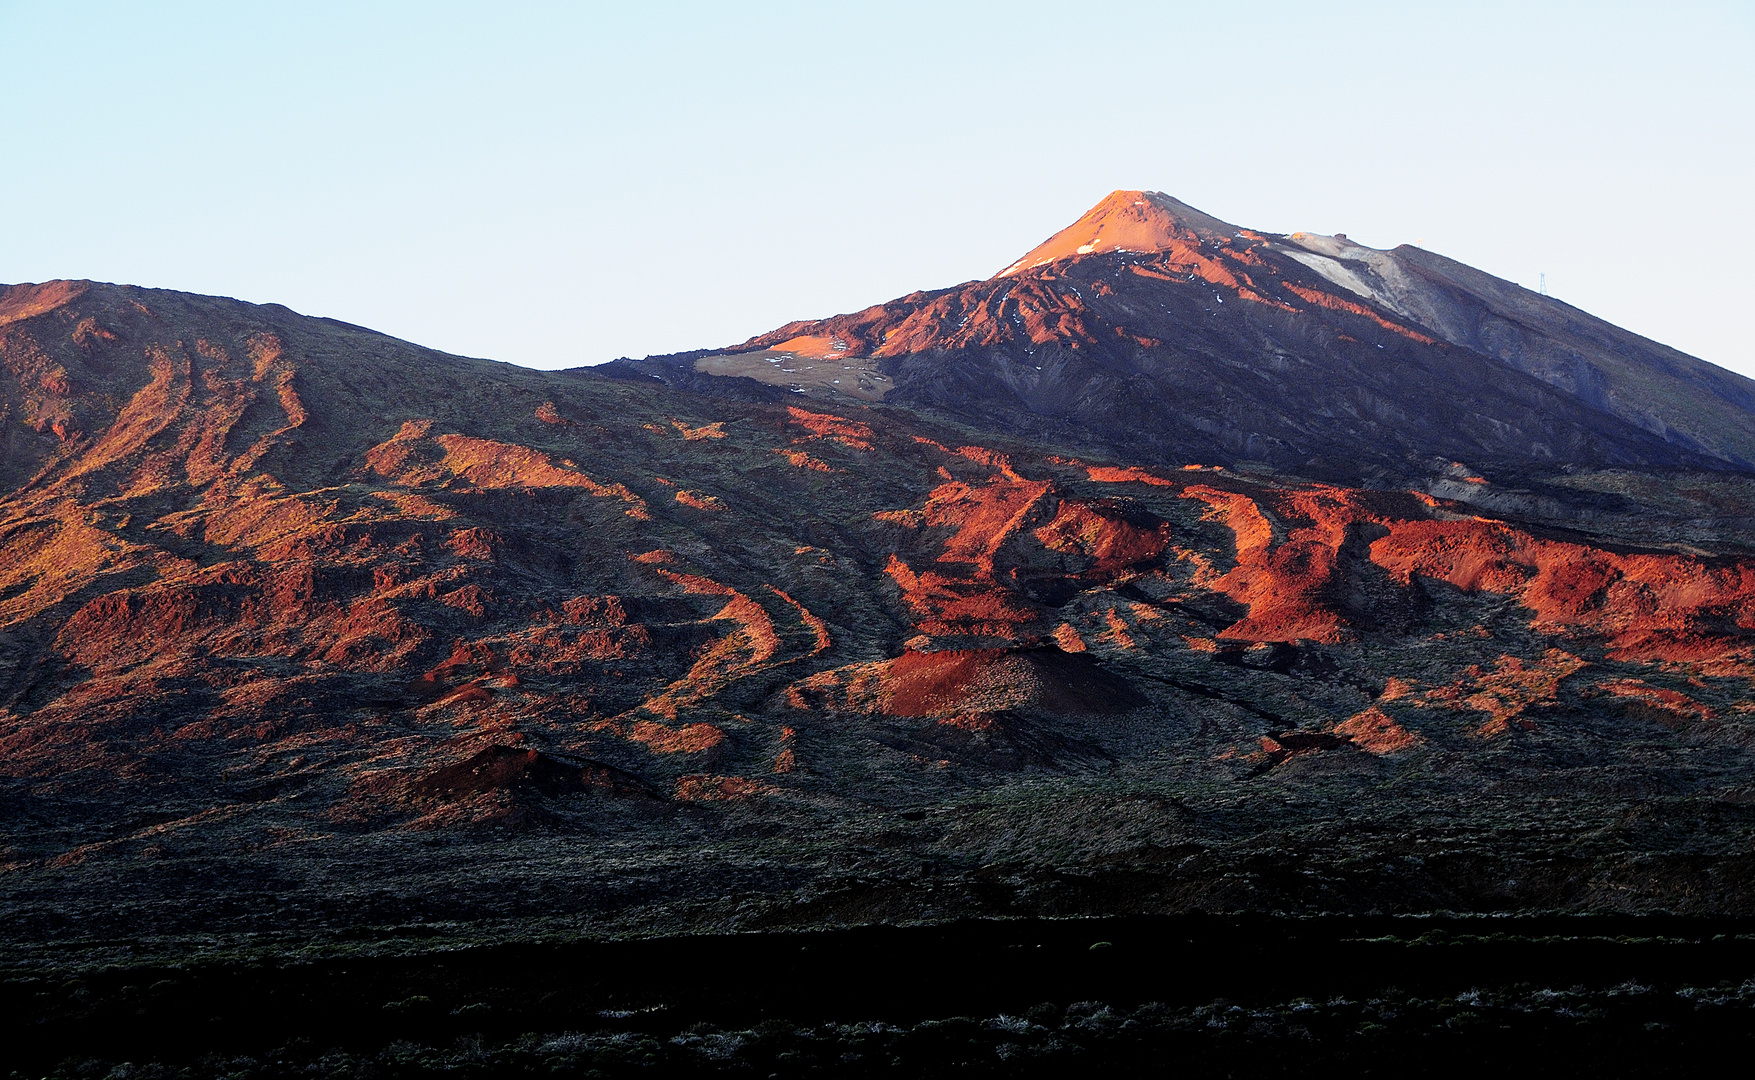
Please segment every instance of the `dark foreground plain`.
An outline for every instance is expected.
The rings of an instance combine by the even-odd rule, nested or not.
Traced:
[[[1655,917],[1317,918],[1187,916],[1167,918],[989,921],[918,927],[479,947],[448,952],[341,956],[302,962],[264,957],[197,964],[7,973],[0,991],[12,1076],[168,1078],[190,1076],[269,1077],[758,1076],[1239,1076],[1686,1075],[1755,1051],[1755,922]]]

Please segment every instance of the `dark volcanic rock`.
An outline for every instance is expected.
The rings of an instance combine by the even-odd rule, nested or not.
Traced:
[[[568,761],[532,749],[493,745],[456,764],[435,770],[408,784],[410,793],[418,798],[453,799],[495,792],[529,792],[550,796],[596,791],[619,796],[657,797],[635,776],[597,761]]]

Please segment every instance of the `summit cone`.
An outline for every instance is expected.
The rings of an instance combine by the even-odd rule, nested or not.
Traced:
[[[1115,190],[1072,224],[1058,232],[994,276],[1002,278],[1073,256],[1119,252],[1160,252],[1205,240],[1223,240],[1239,235],[1240,229],[1163,193],[1138,190]]]

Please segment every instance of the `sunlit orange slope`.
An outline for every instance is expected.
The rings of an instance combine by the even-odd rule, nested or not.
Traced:
[[[1108,253],[1117,251],[1156,252],[1171,250],[1177,245],[1206,240],[1231,238],[1239,233],[1237,227],[1206,214],[1166,194],[1135,190],[1116,190],[1068,227],[1063,229],[996,275],[1001,278],[1076,255]]]

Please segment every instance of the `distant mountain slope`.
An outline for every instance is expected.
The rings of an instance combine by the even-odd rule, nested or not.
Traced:
[[[989,280],[906,297],[834,319],[789,324],[715,356],[660,359],[628,369],[698,386],[687,372],[742,375],[825,398],[865,397],[935,410],[973,424],[1068,441],[1158,462],[1256,463],[1300,474],[1347,481],[1418,478],[1454,459],[1491,472],[1609,466],[1750,468],[1755,458],[1755,383],[1627,333],[1552,300],[1417,249],[1378,252],[1337,237],[1276,236],[1235,228],[1157,192],[1115,192],[1078,221]]]
[[[1384,253],[1340,238],[1295,233],[1284,240],[1307,254],[1288,253],[1343,287],[1407,318],[1434,336],[1498,360],[1564,390],[1597,409],[1621,417],[1676,444],[1696,448],[1746,467],[1755,461],[1755,381],[1644,338],[1565,304],[1436,254],[1406,244]]]
[[[53,282],[0,289],[0,489],[70,490],[85,498],[113,497],[172,484],[229,480],[250,471],[267,471],[288,483],[317,484],[333,481],[350,456],[384,432],[385,416],[413,409],[426,413],[469,412],[477,382],[502,382],[535,392],[548,378],[513,365],[447,355],[350,324],[302,316],[278,305],[252,305],[225,298],[89,282]]]

